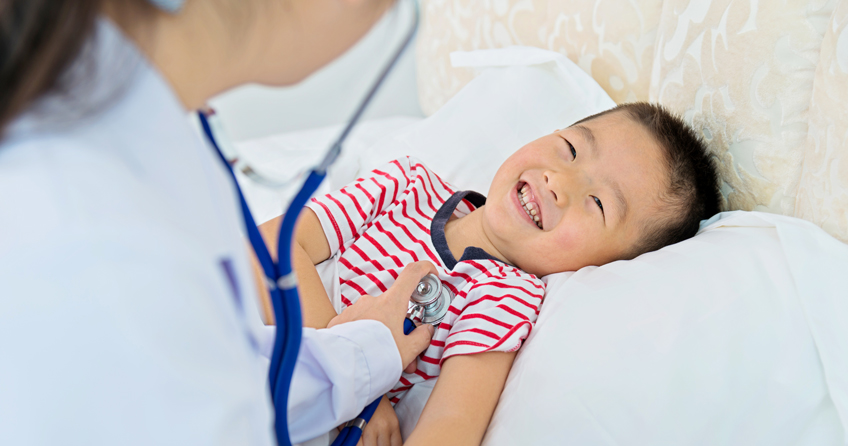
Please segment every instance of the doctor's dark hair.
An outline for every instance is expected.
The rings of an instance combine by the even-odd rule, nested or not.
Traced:
[[[39,97],[58,88],[60,77],[77,57],[93,28],[102,4],[102,0],[0,0],[0,133],[4,130],[7,124]]]
[[[711,217],[720,211],[722,200],[719,185],[717,165],[705,144],[692,127],[660,105],[642,102],[621,104],[611,109],[580,120],[574,125],[611,113],[622,113],[648,131],[662,152],[667,174],[665,191],[660,198],[662,208],[656,217],[642,224],[642,238],[627,256],[631,258],[690,238],[698,231],[700,221]]]
[[[86,43],[94,31],[97,18],[102,13],[107,1],[115,15],[122,18],[131,15],[135,18],[153,9],[146,0],[0,0],[0,139],[9,123],[41,97],[50,93],[62,93],[71,90],[73,80],[64,75],[81,54]]]

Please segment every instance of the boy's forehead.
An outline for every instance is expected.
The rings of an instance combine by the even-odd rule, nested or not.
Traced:
[[[644,129],[628,116],[627,113],[621,110],[615,110],[596,116],[591,117],[578,121],[570,126],[570,128],[591,128],[618,127],[628,127]]]
[[[614,154],[620,156],[627,153],[631,153],[643,157],[647,157],[654,161],[655,167],[663,167],[663,152],[658,141],[647,128],[630,117],[623,111],[617,110],[600,116],[574,124],[569,129],[579,134],[590,150],[593,148],[599,151],[598,155],[610,155]],[[658,173],[665,169],[656,169]]]

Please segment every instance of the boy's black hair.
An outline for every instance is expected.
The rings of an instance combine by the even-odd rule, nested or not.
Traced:
[[[699,228],[700,221],[709,218],[720,211],[721,195],[719,188],[717,167],[704,142],[689,125],[660,105],[643,102],[619,104],[611,109],[580,120],[574,125],[611,113],[622,113],[647,130],[663,152],[668,174],[666,191],[660,198],[664,205],[659,217],[644,223],[641,240],[627,256],[631,258],[682,241],[695,235]]]

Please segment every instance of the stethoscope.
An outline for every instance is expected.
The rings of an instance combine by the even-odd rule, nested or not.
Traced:
[[[296,220],[301,210],[326,176],[328,169],[340,155],[342,145],[381,85],[412,40],[419,26],[420,14],[417,0],[413,0],[414,19],[413,24],[403,41],[370,89],[337,139],[327,151],[321,162],[308,173],[299,191],[289,205],[283,217],[278,240],[278,263],[273,261],[235,177],[236,170],[258,184],[271,188],[285,187],[295,180],[282,181],[265,177],[240,158],[234,146],[223,136],[224,132],[217,116],[210,110],[198,112],[199,120],[206,136],[230,172],[238,192],[247,235],[262,268],[273,306],[277,326],[275,343],[269,370],[269,386],[276,413],[275,430],[279,445],[291,445],[287,420],[287,403],[294,369],[301,341],[302,323],[296,277],[292,268],[290,253]],[[412,304],[403,325],[405,333],[411,332],[418,323],[438,324],[446,314],[452,297],[436,276],[430,275],[422,280],[411,298]],[[355,445],[379,403],[379,398],[368,406],[358,417],[347,424],[332,445]],[[150,0],[155,3],[171,3],[167,0]]]

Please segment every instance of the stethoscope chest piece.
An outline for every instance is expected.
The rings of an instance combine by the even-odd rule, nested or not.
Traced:
[[[421,311],[420,322],[433,325],[438,325],[444,318],[450,306],[453,297],[451,292],[443,285],[436,275],[430,274],[422,279],[411,296],[411,300],[413,304],[424,311]]]

